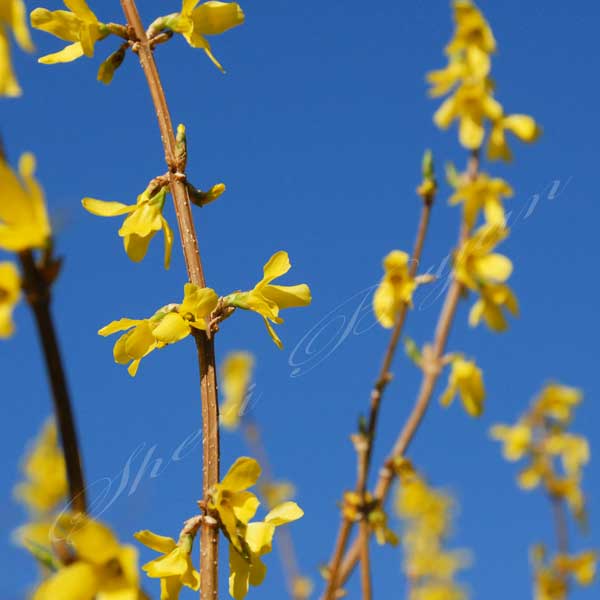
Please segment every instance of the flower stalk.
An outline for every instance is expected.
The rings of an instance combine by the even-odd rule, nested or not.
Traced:
[[[193,221],[185,175],[185,161],[177,151],[177,144],[167,102],[153,54],[151,44],[144,29],[134,0],[121,0],[121,5],[129,26],[133,50],[137,52],[141,66],[144,72],[155,109],[168,168],[169,185],[174,204],[189,281],[201,287],[207,287],[199,251],[198,241]],[[203,498],[207,499],[210,488],[219,481],[219,464],[220,460],[218,406],[214,345],[210,332],[196,332],[195,337],[200,367],[200,382],[202,406],[203,446]],[[218,530],[203,522],[201,532],[201,600],[215,600],[218,596]]]

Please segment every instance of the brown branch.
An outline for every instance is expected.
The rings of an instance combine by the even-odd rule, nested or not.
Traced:
[[[453,279],[447,292],[444,303],[439,316],[429,356],[424,356],[423,375],[420,389],[412,411],[397,439],[381,470],[375,490],[375,498],[384,504],[389,493],[395,474],[393,467],[395,459],[402,457],[408,449],[427,411],[437,382],[441,373],[440,362],[445,351],[451,328],[462,293],[463,287],[461,283]],[[360,540],[356,539],[343,559],[339,572],[337,588],[345,584],[360,558]],[[467,177],[472,180],[476,178],[479,170],[479,152],[474,150],[469,159],[467,169]],[[459,238],[459,246],[464,242],[469,232],[463,224]]]
[[[55,328],[50,308],[51,300],[51,278],[45,276],[45,267],[51,266],[51,260],[48,255],[47,265],[37,265],[31,250],[23,250],[19,255],[23,276],[23,286],[27,300],[33,312],[44,355],[48,377],[53,397],[54,411],[66,465],[70,504],[74,512],[86,512],[86,491],[77,435],[67,383]]]
[[[366,438],[367,447],[359,471],[356,489],[364,498],[366,489],[381,401],[386,388],[392,378],[390,370],[401,336],[408,311],[408,304],[403,304],[397,316],[377,379],[371,393],[369,414]],[[351,520],[344,518],[340,527],[334,553],[328,567],[328,581],[323,600],[332,600],[335,596],[337,590],[336,581],[345,549],[353,524]],[[409,270],[411,277],[415,276],[419,265],[429,222],[434,199],[434,194],[424,197],[416,238],[414,245],[411,265]]]
[[[369,526],[365,516],[360,523],[359,532],[359,538],[361,554],[360,558],[361,568],[361,580],[362,600],[372,600],[372,595],[371,572],[369,550],[370,537]]]
[[[121,0],[121,5],[129,26],[134,48],[138,54],[141,66],[145,74],[157,117],[167,165],[169,170],[169,185],[175,208],[186,266],[190,282],[202,287],[206,285],[184,174],[185,167],[178,158],[174,132],[166,99],[150,44],[143,26],[134,0]],[[196,343],[200,366],[203,434],[203,499],[207,498],[210,488],[219,481],[219,463],[220,459],[217,386],[213,339],[203,332],[197,332]],[[206,600],[216,600],[218,596],[218,531],[204,522],[201,533],[201,599]]]

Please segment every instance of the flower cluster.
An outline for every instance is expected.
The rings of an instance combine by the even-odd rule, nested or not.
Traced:
[[[455,33],[446,48],[448,63],[445,68],[428,74],[428,81],[433,85],[429,93],[436,98],[451,93],[435,114],[434,121],[441,128],[446,129],[455,121],[459,121],[459,138],[461,145],[470,150],[479,150],[484,142],[486,123],[490,124],[491,130],[488,146],[488,155],[490,159],[510,160],[511,154],[505,139],[505,132],[510,131],[523,141],[532,143],[539,135],[539,128],[531,117],[519,114],[506,115],[502,106],[494,96],[495,85],[490,77],[491,56],[496,50],[496,42],[490,27],[482,14],[470,0],[454,0]]]
[[[467,552],[456,550],[447,550],[444,546],[450,532],[453,502],[447,494],[429,487],[425,480],[416,472],[407,460],[402,459],[397,462],[396,467],[400,480],[396,504],[398,513],[404,524],[403,532],[404,570],[410,584],[409,600],[436,600],[442,598],[456,600],[466,599],[466,592],[455,580],[457,572],[468,565],[469,559]]]
[[[31,52],[33,48],[26,22],[26,16],[24,0],[0,0],[0,96],[14,97],[21,95],[21,89],[18,83],[13,70],[10,51],[9,32],[12,32],[15,39],[21,48],[26,51]]]
[[[367,492],[363,499],[362,495],[354,491],[348,491],[344,494],[342,506],[342,513],[345,519],[355,522],[365,519],[376,540],[379,545],[389,544],[393,546],[397,545],[399,541],[398,536],[388,527],[388,518],[379,500],[375,499],[371,493]]]
[[[526,458],[527,464],[518,475],[518,485],[527,491],[542,486],[554,503],[566,503],[577,521],[584,525],[586,521],[586,506],[582,483],[583,468],[590,460],[589,445],[585,437],[570,433],[568,428],[572,420],[574,408],[582,401],[581,392],[577,389],[554,383],[546,386],[535,400],[529,410],[513,425],[500,424],[492,427],[491,434],[493,438],[502,442],[504,459],[513,462]],[[587,551],[574,555],[567,555],[562,549],[552,558],[547,558],[543,547],[535,547],[534,558],[536,589],[536,600],[565,600],[568,586],[568,579],[572,577],[579,585],[590,585],[594,578],[597,557],[595,552]]]

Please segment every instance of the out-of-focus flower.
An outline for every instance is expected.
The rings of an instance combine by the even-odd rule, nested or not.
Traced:
[[[482,414],[485,397],[485,391],[482,372],[473,361],[465,360],[461,355],[456,355],[452,358],[451,365],[451,370],[447,387],[441,398],[442,405],[447,406],[453,401],[454,397],[458,394],[468,414],[474,417],[478,417]]]
[[[5,160],[0,155],[0,248],[14,252],[18,252],[28,249],[43,248],[47,243],[51,233],[43,192],[41,187],[34,176],[35,168],[35,158],[31,153],[26,153],[21,156],[19,163],[19,171],[20,177],[12,170]]]
[[[530,450],[533,436],[531,427],[522,421],[513,426],[498,424],[493,426],[490,430],[491,438],[503,442],[503,455],[506,460],[511,461],[518,461]]]
[[[13,263],[9,262],[0,262],[0,338],[8,338],[14,333],[14,325],[12,317],[14,309],[20,298],[21,292],[21,280],[17,269]]]
[[[251,380],[254,360],[251,354],[247,352],[233,352],[227,356],[223,363],[222,372],[222,387],[224,399],[220,409],[220,420],[222,425],[228,429],[236,429],[239,424],[248,390]]]
[[[34,445],[26,456],[22,468],[26,479],[15,487],[14,493],[17,499],[24,503],[32,513],[39,515],[50,513],[66,498],[68,489],[65,462],[62,450],[59,445],[56,424],[53,419],[49,419],[35,441]]]
[[[270,336],[278,347],[282,349],[282,343],[269,322],[280,324],[284,321],[279,317],[279,311],[288,308],[308,306],[312,300],[310,289],[307,284],[302,284],[290,286],[272,285],[271,282],[289,271],[291,267],[287,251],[279,251],[273,254],[263,269],[263,278],[256,284],[252,290],[244,292],[235,292],[225,297],[224,301],[226,305],[256,312],[262,316]]]
[[[19,45],[23,50],[30,52],[34,49],[27,26],[26,19],[25,6],[23,0],[0,0],[0,96],[15,97],[21,95],[21,89],[14,74],[11,59],[8,35],[10,31]]]
[[[490,283],[480,288],[480,296],[471,309],[469,315],[469,324],[474,327],[478,325],[482,319],[492,331],[499,332],[505,331],[508,326],[505,315],[505,311],[517,317],[519,313],[519,307],[517,299],[513,291],[508,285],[501,283]]]
[[[512,153],[506,141],[505,131],[509,131],[522,141],[529,143],[535,142],[541,136],[541,129],[532,117],[525,115],[515,114],[501,117],[494,122],[490,133],[487,151],[489,160],[501,160],[508,161],[512,160]]]

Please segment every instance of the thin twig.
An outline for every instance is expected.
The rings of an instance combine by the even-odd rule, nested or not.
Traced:
[[[377,379],[371,392],[370,407],[367,429],[367,447],[361,473],[360,469],[356,488],[362,497],[365,494],[374,443],[379,411],[384,392],[392,378],[390,370],[401,336],[408,311],[408,304],[403,304],[397,316]],[[332,600],[337,592],[336,581],[348,538],[353,526],[353,522],[347,518],[343,518],[333,554],[328,569],[328,583],[324,595],[324,600]],[[411,277],[415,276],[419,265],[433,205],[434,194],[424,197],[411,263],[409,270]]]
[[[206,285],[184,174],[185,165],[180,164],[177,153],[175,136],[165,95],[151,48],[134,0],[121,0],[121,5],[129,26],[140,63],[145,74],[157,117],[169,173],[169,185],[175,208],[186,266],[190,282],[202,287]],[[198,331],[195,337],[200,366],[203,438],[203,498],[207,498],[210,488],[219,481],[219,463],[220,459],[217,384],[213,340],[206,333]],[[216,600],[218,596],[218,531],[204,523],[201,532],[201,599],[206,600]]]
[[[77,435],[67,383],[54,323],[50,309],[51,299],[51,283],[45,278],[43,270],[44,265],[38,266],[31,250],[23,250],[19,255],[23,276],[23,287],[34,316],[45,359],[47,372],[53,399],[54,411],[66,465],[70,504],[71,509],[75,512],[86,512],[86,496],[85,485]]]
[[[562,555],[567,555],[569,551],[568,522],[565,504],[562,498],[554,495],[550,495],[550,499],[553,511],[554,522],[557,544],[557,552]]]
[[[440,362],[445,350],[451,328],[462,293],[463,287],[461,283],[453,279],[447,292],[437,323],[430,355],[424,366],[421,386],[415,403],[408,419],[398,437],[380,472],[374,495],[381,503],[385,503],[395,476],[393,465],[396,459],[404,456],[422,421],[428,408],[437,382],[441,373]],[[339,571],[337,587],[341,587],[346,582],[360,558],[360,540],[356,539],[343,559]],[[470,157],[467,168],[467,177],[471,180],[475,179],[479,171],[479,153],[475,150]],[[469,232],[463,224],[459,238],[459,247],[464,242]]]
[[[360,559],[361,565],[361,580],[362,600],[372,600],[372,591],[371,574],[369,548],[370,538],[369,526],[365,517],[360,523],[359,534],[361,553]]]

